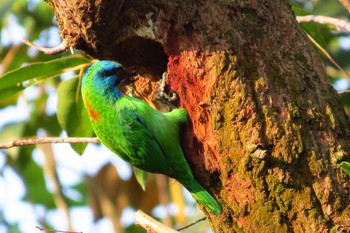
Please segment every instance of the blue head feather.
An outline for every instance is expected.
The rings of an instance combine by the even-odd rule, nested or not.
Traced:
[[[103,60],[105,61],[100,61],[93,63],[85,73],[83,77],[82,83],[83,87],[87,82],[89,82],[100,91],[106,94],[111,95],[117,99],[121,97],[123,94],[117,87],[125,78],[129,78],[134,75],[130,72],[123,69],[121,65],[115,62],[109,61]]]

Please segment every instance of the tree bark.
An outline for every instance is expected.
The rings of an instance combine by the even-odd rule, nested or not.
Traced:
[[[331,86],[319,57],[296,21],[287,1],[250,0],[220,1],[209,0],[205,1],[184,0],[172,1],[159,0],[127,1],[105,0],[94,1],[88,0],[48,0],[56,13],[62,37],[70,46],[80,49],[95,58],[115,60],[153,81],[158,80],[163,72],[167,70],[169,88],[179,94],[180,106],[186,108],[191,120],[182,135],[182,145],[196,178],[218,199],[223,208],[223,213],[217,217],[207,213],[214,232],[345,232],[350,228],[350,217],[349,178],[338,168],[341,161],[350,161],[349,133],[349,122],[336,92]]]

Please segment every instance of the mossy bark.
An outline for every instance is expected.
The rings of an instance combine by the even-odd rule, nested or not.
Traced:
[[[182,145],[196,177],[223,205],[223,214],[214,217],[208,213],[214,232],[345,232],[350,226],[349,178],[339,169],[339,162],[350,161],[350,125],[337,94],[331,86],[319,57],[296,21],[287,1],[217,1],[211,0],[205,1],[183,0],[173,1],[147,0],[139,1],[135,0],[123,1],[109,0],[91,1],[69,0],[65,1],[49,0],[56,13],[62,36],[70,45],[83,51],[95,58],[115,60],[154,81],[159,79],[162,73],[167,69],[169,88],[179,94],[180,105],[188,111],[191,121],[183,132]]]

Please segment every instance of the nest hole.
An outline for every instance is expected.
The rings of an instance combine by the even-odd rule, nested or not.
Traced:
[[[141,75],[155,81],[159,80],[167,69],[168,57],[164,51],[162,44],[153,40],[144,38],[137,36],[132,36],[115,46],[114,49],[113,54],[117,57],[117,61],[125,67],[132,70],[140,75]]]

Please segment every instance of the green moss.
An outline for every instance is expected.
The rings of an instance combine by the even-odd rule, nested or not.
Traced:
[[[327,155],[321,154],[316,154],[315,151],[311,151],[308,160],[308,166],[312,174],[320,174],[328,171],[330,164],[323,158]],[[336,164],[343,160],[345,155],[345,153],[341,148],[340,146],[336,148],[334,147],[330,147],[330,151],[331,157],[330,155],[331,160],[331,164]],[[317,185],[317,183],[314,184]]]
[[[258,176],[262,175],[262,174],[265,170],[266,161],[265,163],[265,161],[261,161],[261,162],[258,167],[257,170],[257,172]]]
[[[300,115],[298,106],[293,102],[289,102],[291,103],[288,103],[287,107],[289,114],[292,118],[299,118],[299,114]]]
[[[322,217],[321,219],[321,223],[327,223],[328,222],[326,218]]]
[[[280,212],[284,214],[284,215],[288,215],[289,212],[292,206],[292,201],[294,198],[293,192],[290,190],[286,190],[285,187],[282,187],[280,185],[276,191],[277,196],[278,195],[276,198],[276,202],[280,210]],[[280,193],[280,194],[277,193],[281,192]]]
[[[235,75],[235,65],[237,62],[237,58],[230,53],[228,53],[224,52],[224,53],[217,56],[216,56],[214,65],[217,76],[223,75],[227,76],[229,74],[232,79]],[[227,78],[226,76],[225,79]]]
[[[49,6],[50,8],[54,10],[54,6],[51,0],[44,0]]]
[[[276,200],[276,202],[280,210],[284,212],[285,210],[284,209],[283,200],[279,197],[277,197]]]
[[[317,208],[316,209],[315,207],[311,209],[310,208],[309,213],[312,218],[316,218],[321,215],[320,214],[320,213]]]
[[[339,225],[336,225],[332,227],[329,232],[331,233],[335,233],[340,232],[340,228]]]
[[[331,107],[328,104],[326,107],[326,113],[327,115],[332,129],[335,130],[336,126],[336,120],[334,115],[333,114]]]
[[[274,209],[274,205],[270,204],[267,209],[268,211],[273,212],[275,208]]]
[[[340,144],[339,146],[335,148],[333,146],[330,150],[331,154],[331,160],[333,164],[339,163],[339,162],[343,160],[346,153],[342,148]]]
[[[311,154],[309,158],[309,163],[308,163],[310,170],[313,174],[320,174],[322,170],[322,165],[319,164],[317,160],[317,158],[315,152],[316,151],[311,151]]]
[[[279,183],[281,184],[277,184],[275,187],[275,191],[277,195],[281,193],[285,190],[285,186],[284,188],[283,184]]]
[[[266,92],[266,82],[264,77],[260,76],[255,80],[255,91],[261,91],[261,89],[264,89]]]
[[[316,129],[321,130],[323,129],[323,124],[321,120],[321,116],[320,114],[314,106],[313,108],[309,108],[307,111],[307,117],[309,124],[316,128]]]
[[[218,130],[223,127],[224,122],[224,118],[223,115],[218,112],[217,112],[213,114],[212,115],[211,120],[211,124],[213,128],[214,129]]]
[[[303,152],[304,148],[303,143],[302,132],[300,128],[300,124],[294,123],[292,123],[290,127],[292,131],[292,134],[293,140],[291,140],[290,144],[292,144],[288,147],[291,147],[291,156],[293,157],[294,161],[296,161],[300,158],[299,157]]]

